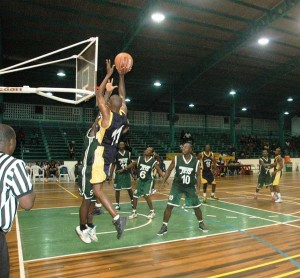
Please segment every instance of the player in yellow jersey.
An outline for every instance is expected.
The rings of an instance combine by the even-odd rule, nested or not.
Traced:
[[[206,203],[206,198],[207,200],[206,193],[208,184],[212,185],[211,195],[211,199],[213,200],[217,200],[219,199],[215,196],[216,184],[214,173],[216,168],[216,160],[215,160],[213,152],[211,152],[209,143],[205,146],[205,151],[202,152],[198,154],[198,159],[201,163],[201,169],[202,167],[201,176],[201,182],[203,185],[203,203]]]
[[[270,167],[274,167],[274,170],[272,174],[272,191],[271,189],[272,198],[275,202],[276,203],[280,203],[282,202],[280,190],[279,186],[281,175],[282,177],[283,161],[283,160],[281,156],[281,148],[276,148],[275,152],[275,156],[274,163],[270,165]],[[276,198],[277,196],[277,200]]]

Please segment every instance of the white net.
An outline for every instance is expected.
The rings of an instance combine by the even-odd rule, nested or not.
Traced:
[[[86,101],[93,97],[95,93],[97,80],[96,79],[97,74],[98,48],[98,37],[95,37],[63,48],[29,60],[23,62],[0,70],[0,75],[8,74],[21,71],[33,69],[39,67],[43,67],[64,62],[71,60],[76,61],[76,66],[74,67],[76,79],[75,86],[74,88],[40,87],[34,88],[29,86],[15,87],[17,86],[9,87],[0,87],[0,93],[12,93],[35,94],[65,103],[76,104]],[[41,62],[45,58],[56,55],[71,49],[82,45],[86,46],[77,54],[55,60]],[[66,95],[70,96],[71,93],[75,97],[66,97]]]

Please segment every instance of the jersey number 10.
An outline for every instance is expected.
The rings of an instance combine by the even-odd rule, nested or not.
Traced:
[[[183,184],[190,184],[190,176],[188,175],[184,175],[181,177],[183,181]]]

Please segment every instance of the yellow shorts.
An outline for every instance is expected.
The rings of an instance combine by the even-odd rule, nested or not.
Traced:
[[[103,146],[98,146],[94,154],[94,161],[92,167],[90,184],[96,184],[104,182],[106,179],[106,174],[104,168],[105,165],[103,156],[104,148]]]
[[[282,173],[281,171],[280,171],[276,173],[274,177],[273,175],[273,180],[272,185],[274,186],[278,186],[279,184]]]

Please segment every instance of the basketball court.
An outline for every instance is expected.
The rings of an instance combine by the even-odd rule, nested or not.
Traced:
[[[99,241],[86,245],[79,239],[74,230],[78,223],[78,205],[80,201],[76,186],[72,183],[63,183],[59,186],[50,183],[49,185],[35,184],[38,196],[36,208],[28,212],[18,211],[17,231],[21,266],[27,277],[55,277],[59,276],[70,277],[73,263],[80,263],[81,268],[76,270],[76,274],[85,277],[97,277],[98,273],[103,273],[103,277],[116,277],[122,272],[122,277],[127,277],[122,268],[126,268],[129,277],[135,277],[135,258],[139,260],[137,268],[142,272],[150,268],[155,277],[181,274],[188,278],[187,269],[203,273],[203,277],[251,277],[251,273],[262,273],[271,277],[292,277],[296,277],[300,270],[297,236],[300,226],[300,204],[298,198],[294,195],[297,190],[297,180],[300,174],[285,174],[283,179],[284,204],[275,204],[270,201],[269,193],[265,188],[257,201],[253,200],[256,176],[250,177],[241,176],[218,179],[219,195],[224,197],[219,201],[209,200],[201,206],[205,222],[209,229],[207,233],[200,232],[193,210],[184,209],[184,200],[182,200],[182,207],[174,209],[168,228],[168,233],[161,237],[156,235],[162,223],[163,212],[167,202],[168,187],[153,195],[156,217],[152,220],[145,219],[148,212],[147,204],[143,201],[138,204],[138,218],[129,221],[123,237],[117,241],[115,231],[108,213],[94,217]],[[124,202],[121,206],[121,214],[128,216],[132,209],[129,203]],[[111,185],[106,184],[106,192],[113,198]],[[127,195],[123,191],[121,198],[126,201]],[[104,263],[109,257],[110,263]],[[223,260],[226,256],[226,266]],[[87,268],[90,274],[85,274]],[[278,274],[285,272],[284,276]],[[159,262],[157,256],[162,259]]]
[[[300,0],[240,1],[79,1],[72,7],[62,1],[19,1],[7,1],[2,10],[0,53],[0,122],[20,127],[29,126],[27,130],[39,129],[40,143],[24,149],[22,139],[19,158],[28,161],[51,160],[58,157],[77,133],[80,141],[100,110],[103,119],[105,115],[121,114],[120,106],[116,111],[112,110],[107,98],[104,103],[105,89],[99,96],[107,114],[95,105],[95,96],[102,77],[108,76],[106,91],[112,93],[108,88],[118,85],[112,81],[118,73],[110,66],[109,58],[118,70],[120,102],[126,109],[132,132],[127,139],[136,145],[133,154],[134,160],[148,146],[168,160],[187,142],[200,152],[209,142],[216,157],[223,156],[236,167],[238,155],[247,169],[240,176],[237,169],[223,178],[217,178],[216,194],[221,200],[208,199],[201,207],[204,221],[209,230],[206,234],[200,230],[193,210],[186,209],[182,198],[180,208],[174,208],[168,227],[168,233],[158,237],[172,181],[164,188],[152,196],[156,216],[149,220],[147,203],[140,198],[137,209],[138,217],[128,221],[123,237],[118,241],[109,212],[93,217],[99,241],[86,244],[76,234],[83,234],[85,224],[79,221],[80,196],[76,182],[43,183],[45,169],[37,168],[38,180],[34,185],[37,196],[33,209],[27,212],[19,208],[12,231],[6,234],[10,256],[11,278],[100,277],[300,277],[300,233],[299,152],[288,140],[297,134],[300,143],[298,90],[299,80],[299,31],[297,26]],[[272,143],[284,151],[279,155],[295,158],[297,162],[285,161],[293,172],[284,171],[280,184],[283,202],[272,202],[269,189],[261,189],[257,201],[253,198],[257,183],[257,173],[252,174],[261,149],[272,151]],[[128,216],[133,212],[126,191],[121,193],[121,216]],[[124,123],[113,131],[105,148],[117,145]],[[105,192],[111,201],[116,200],[113,185],[105,183]],[[188,134],[191,141],[183,141],[179,133],[181,128],[184,136]],[[195,142],[187,128],[196,133]],[[113,116],[109,116],[109,127],[113,126]],[[74,166],[76,161],[61,160]],[[133,69],[128,79],[123,76]],[[114,223],[121,223],[117,214]],[[157,189],[162,180],[156,180]],[[131,181],[135,189],[137,181]],[[208,185],[208,197],[211,190]],[[95,124],[93,132],[97,133]]]

